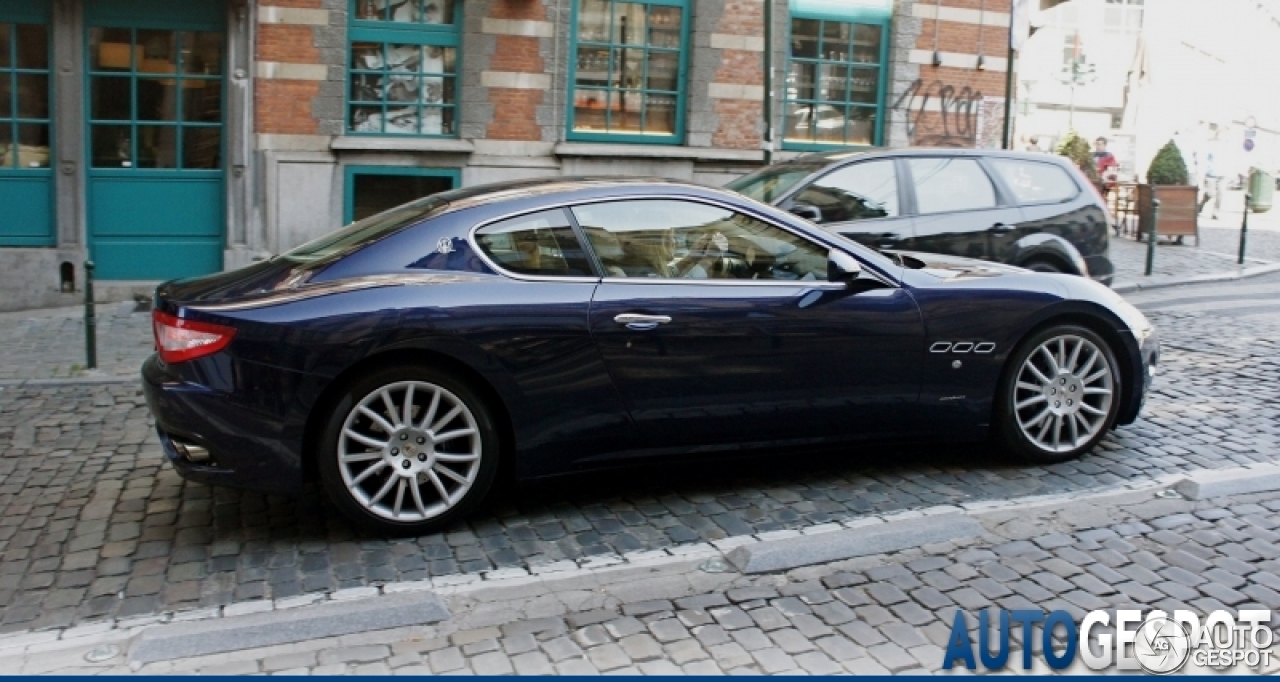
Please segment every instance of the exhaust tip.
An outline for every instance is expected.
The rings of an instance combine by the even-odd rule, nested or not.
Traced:
[[[174,447],[181,456],[188,461],[194,463],[203,463],[207,462],[211,459],[211,455],[208,449],[197,445],[178,442],[174,440]]]

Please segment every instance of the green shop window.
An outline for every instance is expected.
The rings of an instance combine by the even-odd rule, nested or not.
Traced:
[[[4,217],[0,219],[0,246],[49,246],[54,244],[50,161],[51,145],[50,120],[50,90],[48,9],[44,2],[34,2],[20,7],[0,6],[0,206],[4,207]]]
[[[457,87],[459,33],[463,3],[450,0],[351,0],[347,130],[351,133],[443,137],[457,137]]]
[[[677,143],[682,142],[689,12],[686,1],[625,2],[609,0],[585,0],[575,4],[571,70],[572,89],[568,117],[568,139],[589,141]]]
[[[882,144],[887,54],[889,9],[872,0],[837,3],[829,0],[810,0],[795,3],[792,9],[789,56],[784,95],[784,147],[797,150],[820,149],[842,146],[866,146]]]
[[[456,169],[437,169],[414,167],[386,166],[345,166],[345,197],[344,224],[348,224],[415,200],[459,187],[460,171]]]

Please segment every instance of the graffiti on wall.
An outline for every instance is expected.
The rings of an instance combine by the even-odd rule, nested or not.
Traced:
[[[969,147],[974,145],[978,130],[978,117],[982,104],[982,93],[966,85],[958,88],[939,80],[927,85],[923,79],[918,79],[893,103],[892,110],[905,112],[908,138],[912,145],[948,147]],[[926,113],[938,115],[926,117]]]

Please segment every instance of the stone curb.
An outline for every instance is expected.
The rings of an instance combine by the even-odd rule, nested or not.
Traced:
[[[0,388],[53,387],[68,386],[115,385],[140,384],[141,380],[138,376],[123,377],[119,376],[67,378],[42,379],[0,380]]]
[[[390,594],[377,599],[366,599],[353,603],[334,602],[287,611],[276,611],[176,624],[144,630],[130,653],[129,663],[137,664],[210,655],[245,649],[294,643],[361,632],[435,623],[448,619],[451,615],[441,598],[431,593]]]
[[[1280,490],[1280,465],[1271,465],[1240,470],[1236,469],[1204,472],[1195,479],[1187,478],[1176,484],[1174,488],[1178,493],[1190,500],[1200,500]]]
[[[1239,272],[1214,273],[1184,278],[1160,278],[1149,281],[1129,282],[1116,283],[1111,286],[1112,290],[1120,294],[1193,284],[1220,283],[1247,279],[1272,273],[1280,272],[1280,263],[1251,267]]]

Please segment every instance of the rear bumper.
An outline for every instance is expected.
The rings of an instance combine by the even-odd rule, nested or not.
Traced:
[[[235,394],[219,390],[178,375],[153,355],[142,367],[142,388],[150,409],[155,418],[158,435],[166,457],[183,478],[207,484],[233,487],[267,493],[296,494],[302,489],[303,476],[297,420],[289,415],[261,409],[260,405],[244,405]],[[193,461],[182,452],[184,443],[207,449],[210,457],[205,461]],[[265,386],[281,384],[259,376],[254,381]],[[255,371],[269,373],[282,371],[256,366]]]

